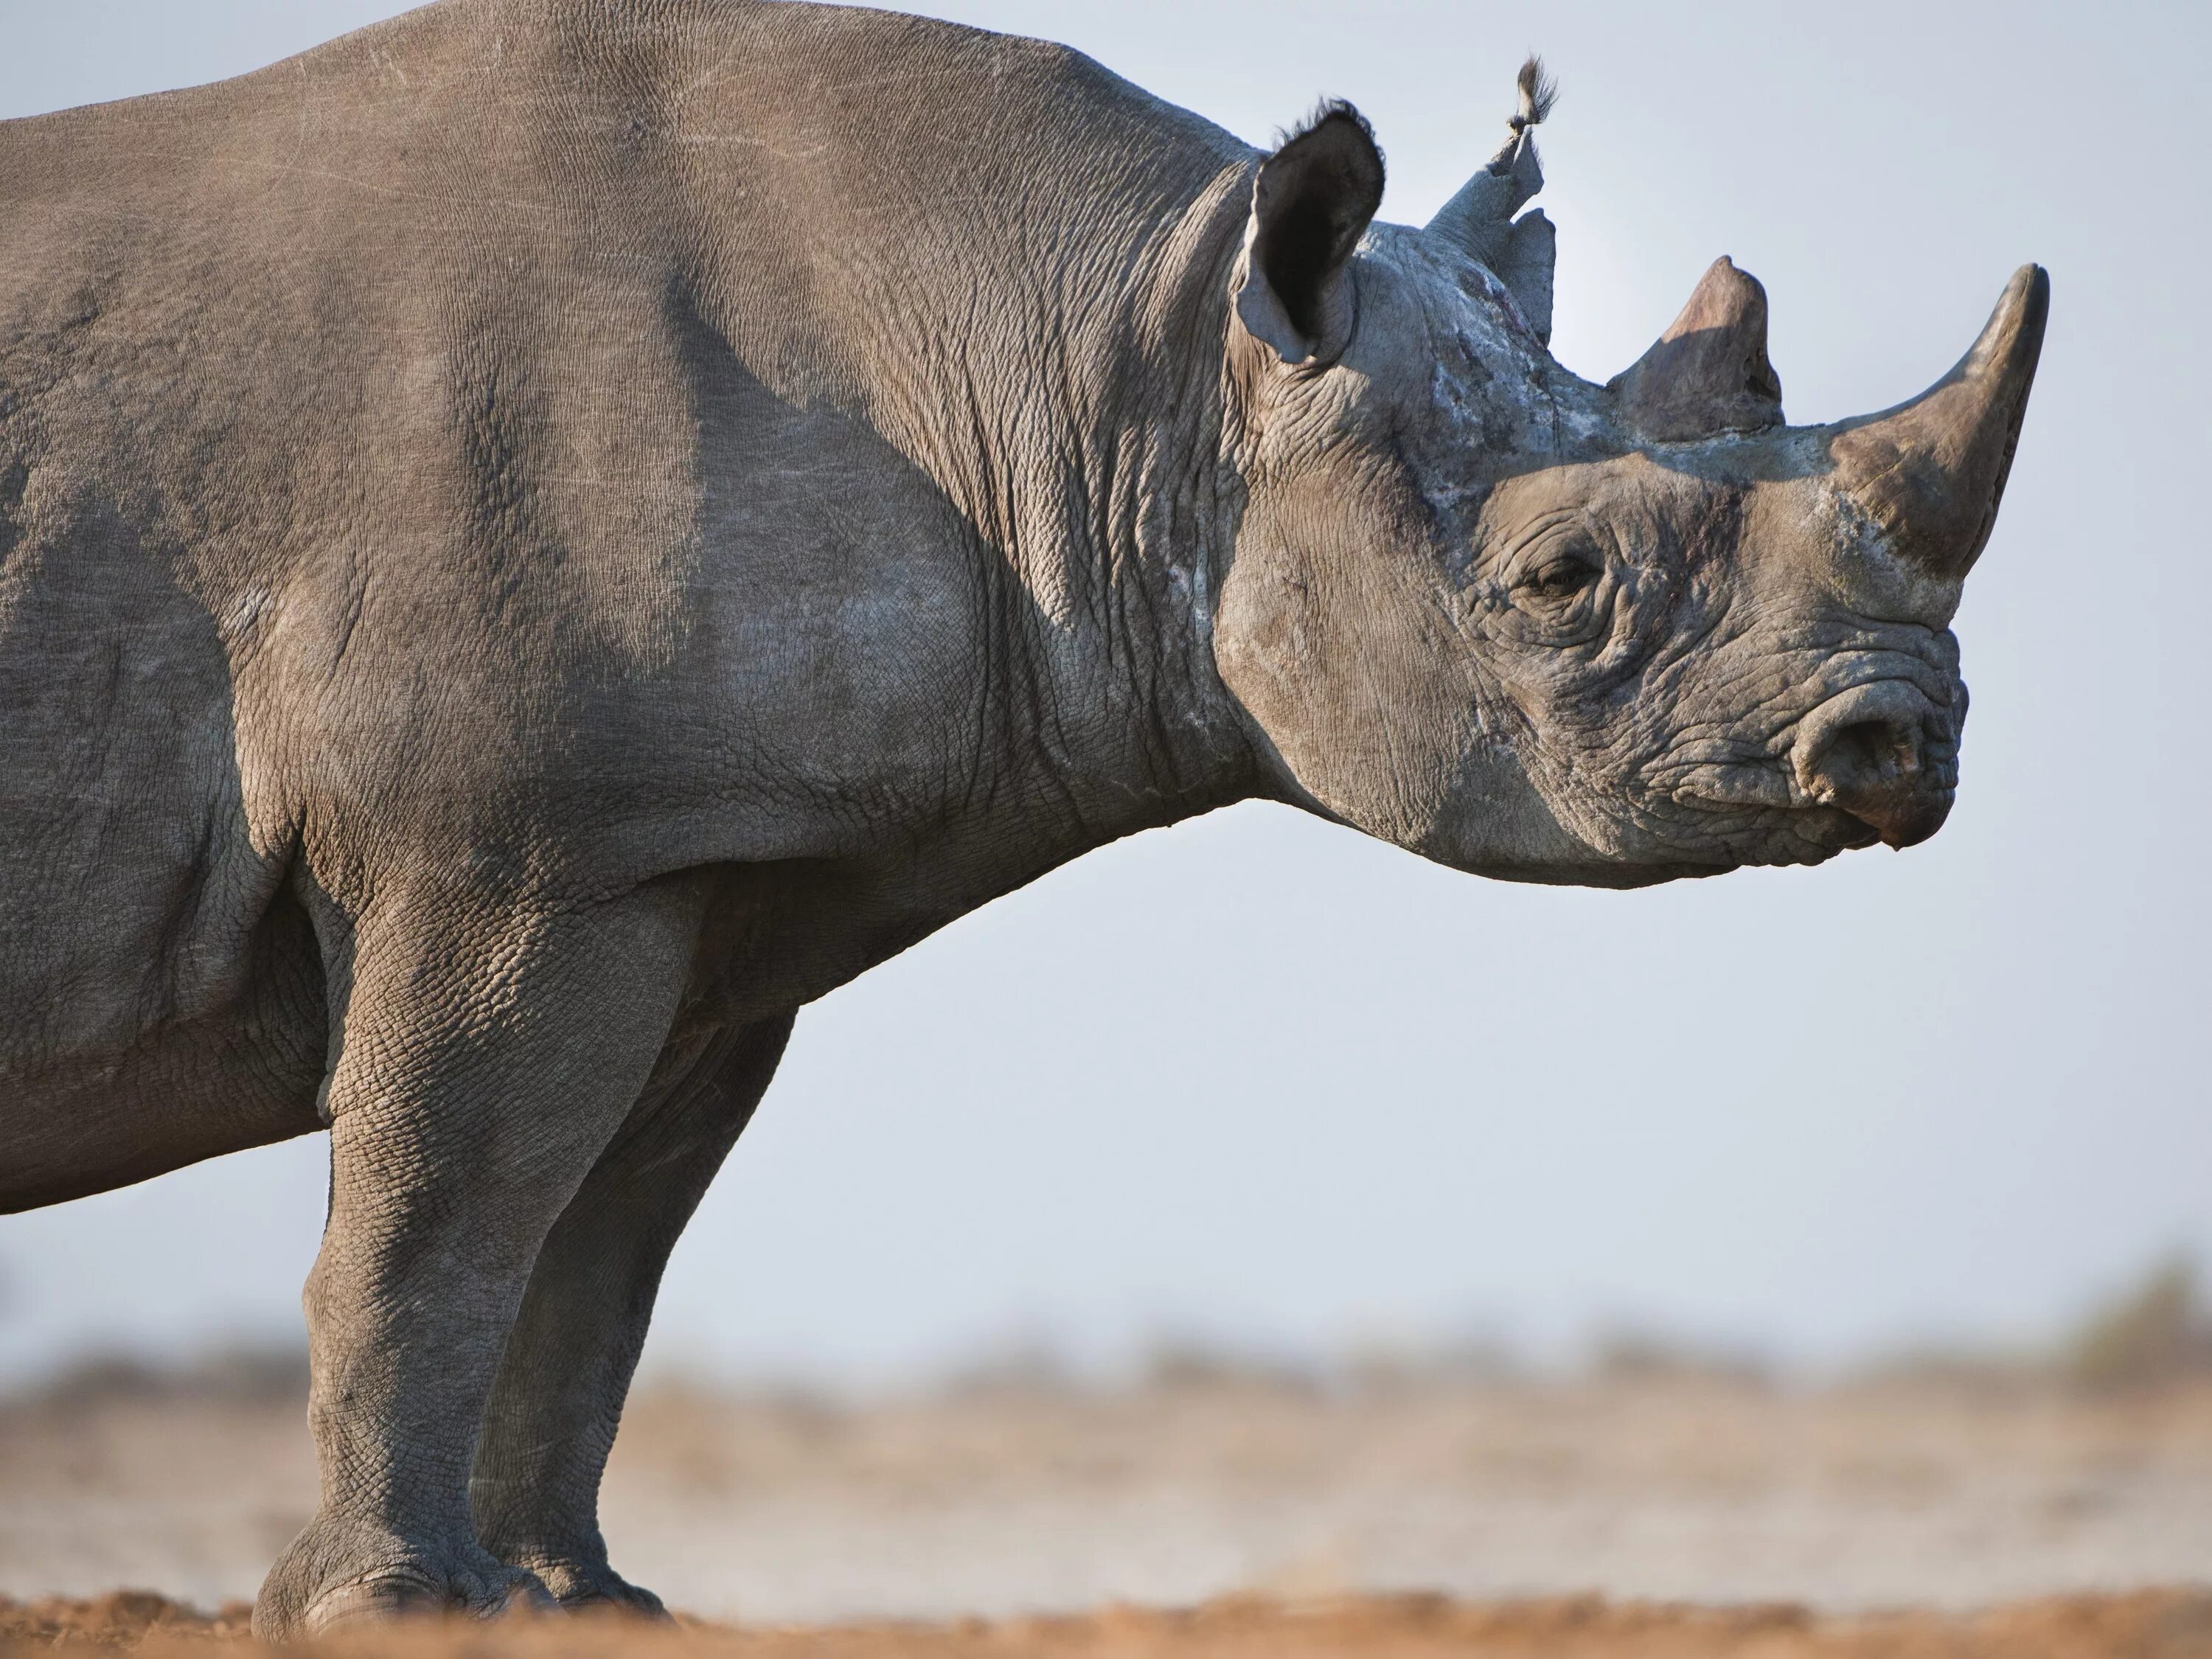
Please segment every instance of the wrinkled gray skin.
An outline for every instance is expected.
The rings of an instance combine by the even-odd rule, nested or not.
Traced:
[[[1948,619],[2001,489],[2042,326],[2041,275],[2022,273],[1973,357],[1920,403],[1876,422],[1808,431],[1776,426],[1755,284],[1719,265],[1669,340],[1611,389],[1576,380],[1542,349],[1544,294],[1510,291],[1447,232],[1370,225],[1382,173],[1363,125],[1340,110],[1268,159],[1062,49],[880,14],[714,0],[449,0],[235,82],[0,127],[0,1208],[42,1206],[328,1125],[329,1228],[307,1291],[322,1506],[270,1574],[256,1621],[276,1636],[425,1605],[489,1609],[519,1594],[656,1606],[608,1567],[595,1494],[666,1253],[769,1080],[796,1009],[971,908],[1115,837],[1255,796],[1297,802],[1462,869],[1513,878],[1626,886],[1923,836],[1948,805],[1964,698]]]

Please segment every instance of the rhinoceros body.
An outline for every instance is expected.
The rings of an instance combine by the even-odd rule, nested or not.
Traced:
[[[449,0],[235,82],[0,127],[0,1209],[46,1204],[327,1125],[333,1154],[330,1227],[307,1292],[323,1507],[264,1587],[260,1626],[279,1635],[414,1605],[491,1607],[516,1592],[653,1605],[608,1567],[595,1494],[665,1254],[766,1085],[796,1009],[965,911],[1113,838],[1249,797],[1291,800],[1469,871],[1624,885],[1931,834],[1949,802],[1964,697],[1948,619],[2002,489],[2043,322],[2041,274],[2018,276],[1972,356],[1915,404],[1836,428],[1783,428],[1756,285],[1723,262],[1654,352],[1607,388],[1577,380],[1547,356],[1550,228],[1517,209],[1534,163],[1528,97],[1508,147],[1426,232],[1374,225],[1382,161],[1358,116],[1334,106],[1269,157],[1059,48],[878,13],[732,0]]]

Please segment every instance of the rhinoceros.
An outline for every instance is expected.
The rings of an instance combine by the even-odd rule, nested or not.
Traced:
[[[1966,700],[1950,621],[2006,482],[2046,319],[2046,276],[2021,269],[1966,357],[1919,398],[1866,419],[1786,426],[1759,284],[1723,258],[1644,357],[1600,386],[1549,356],[1553,227],[1531,210],[1549,84],[1529,68],[1502,149],[1425,228],[1378,224],[1384,161],[1358,111],[1331,102],[1266,154],[1060,46],[874,11],[749,0],[446,0],[228,83],[0,126],[0,1210],[57,1203],[233,1150],[328,1129],[328,1229],[305,1292],[321,1505],[262,1588],[257,1627],[278,1638],[408,1608],[657,1602],[610,1567],[596,1496],[666,1255],[769,1081],[797,1010],[970,909],[1116,837],[1251,798],[1291,803],[1465,872],[1620,888],[1923,840],[1951,805]]]

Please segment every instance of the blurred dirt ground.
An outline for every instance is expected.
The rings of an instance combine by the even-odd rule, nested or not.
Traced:
[[[1572,1381],[1380,1372],[1328,1383],[1233,1367],[1169,1366],[1143,1385],[1103,1393],[1016,1371],[912,1399],[862,1406],[659,1386],[646,1389],[628,1419],[610,1474],[605,1521],[617,1566],[693,1614],[748,1627],[1019,1618],[1113,1606],[1200,1607],[1243,1593],[1295,1605],[1425,1591],[1483,1605],[1549,1597],[1540,1612],[1452,1611],[1448,1620],[1583,1619],[1588,1594],[1612,1598],[1599,1623],[1657,1617],[1625,1604],[1801,1605],[1820,1620],[1911,1607],[1950,1615],[2042,1598],[2212,1586],[2212,1377],[2103,1391],[2038,1379],[1923,1371],[1844,1387],[1795,1389],[1717,1369],[1644,1363]],[[237,1365],[180,1379],[87,1372],[0,1407],[0,1595],[88,1597],[136,1585],[209,1608],[251,1596],[268,1562],[310,1511],[314,1477],[295,1373]],[[1984,1648],[1802,1647],[1876,1639],[1854,1626],[1779,1626],[1748,1613],[1723,1652],[1983,1652]],[[1329,1616],[1372,1624],[1378,1651],[1431,1651],[1434,1603],[1348,1601]],[[1182,1626],[1070,1626],[1046,1651],[1182,1652]],[[2019,1618],[2127,1620],[2135,1603],[2085,1603]],[[857,1635],[803,1638],[836,1645],[751,1651],[860,1652]],[[1976,1641],[1966,1625],[1929,1623],[1928,1641]],[[916,1651],[963,1653],[957,1630]]]
[[[607,1618],[513,1618],[484,1624],[419,1624],[292,1650],[335,1656],[401,1654],[430,1659],[2199,1659],[2212,1653],[2212,1595],[2148,1591],[2130,1596],[2053,1600],[1960,1616],[1917,1613],[1821,1620],[1794,1607],[1702,1609],[1571,1599],[1475,1607],[1431,1596],[1353,1597],[1300,1605],[1233,1597],[1182,1613],[1120,1608],[1073,1617],[775,1630],[691,1626],[671,1630]],[[151,1656],[248,1651],[242,1606],[212,1618],[196,1615],[156,1596],[119,1595],[86,1603],[0,1604],[0,1656],[118,1647]]]

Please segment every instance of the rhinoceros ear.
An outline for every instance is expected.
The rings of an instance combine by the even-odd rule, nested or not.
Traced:
[[[1235,311],[1244,329],[1293,365],[1335,356],[1349,340],[1357,306],[1346,266],[1381,203],[1384,183],[1383,161],[1366,120],[1347,103],[1332,102],[1263,162],[1255,179],[1242,279],[1236,293]]]

